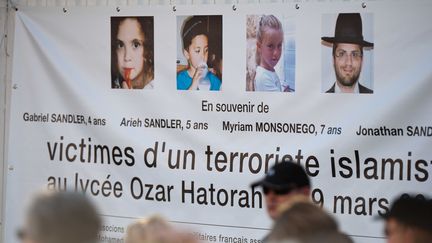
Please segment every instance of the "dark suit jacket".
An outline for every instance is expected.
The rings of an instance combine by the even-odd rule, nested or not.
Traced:
[[[364,93],[369,94],[373,93],[373,90],[370,89],[364,86],[359,83],[359,93]],[[333,85],[330,89],[325,92],[327,93],[334,93],[335,91],[335,84],[333,84]]]

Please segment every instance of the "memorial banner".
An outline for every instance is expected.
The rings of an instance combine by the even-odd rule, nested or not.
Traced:
[[[261,188],[250,188],[251,183],[261,179],[273,164],[291,160],[304,166],[312,182],[311,199],[336,217],[341,229],[357,242],[384,242],[383,222],[375,218],[387,212],[392,201],[404,193],[431,197],[432,175],[432,61],[431,3],[426,1],[394,2],[378,1],[362,6],[359,2],[327,3],[320,2],[273,4],[209,5],[114,7],[20,8],[15,15],[15,35],[9,129],[5,242],[18,242],[14,233],[22,224],[26,206],[31,195],[40,189],[80,191],[86,194],[97,204],[104,221],[100,236],[101,242],[122,242],[127,225],[137,218],[159,214],[179,226],[192,230],[198,239],[209,242],[260,243],[271,227]]]

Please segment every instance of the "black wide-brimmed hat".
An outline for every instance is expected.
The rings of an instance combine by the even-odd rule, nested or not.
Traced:
[[[361,17],[359,13],[340,13],[337,19],[335,29],[335,37],[322,37],[321,39],[327,42],[334,43],[343,43],[358,44],[365,47],[373,47],[374,44],[370,42],[364,40],[362,33],[362,21]]]

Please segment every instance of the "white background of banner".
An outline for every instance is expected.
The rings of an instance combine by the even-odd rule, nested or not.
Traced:
[[[5,129],[6,97],[6,76],[7,78],[6,72],[7,68],[6,61],[7,63],[6,54],[6,40],[5,36],[7,32],[7,9],[6,2],[0,2],[0,41],[0,91],[0,140],[0,166],[1,170],[0,177],[0,233],[3,237],[4,221],[3,213],[4,211],[4,191],[5,183],[3,183],[4,179],[5,151],[4,140],[5,142]]]
[[[260,239],[271,225],[264,210],[182,204],[179,192],[182,180],[194,180],[197,186],[208,186],[211,182],[218,188],[248,190],[249,183],[262,177],[263,173],[255,174],[230,172],[218,173],[206,171],[204,152],[208,144],[214,151],[272,153],[280,146],[280,154],[296,154],[300,148],[305,156],[316,155],[320,164],[320,174],[312,179],[314,188],[321,188],[325,196],[325,206],[330,212],[333,195],[345,195],[355,197],[392,199],[401,192],[430,193],[432,170],[431,137],[360,137],[354,135],[359,127],[380,127],[431,126],[432,57],[432,31],[430,11],[432,4],[425,0],[414,3],[369,2],[364,9],[360,3],[303,3],[298,11],[293,4],[239,5],[234,12],[231,5],[178,6],[174,13],[170,6],[122,7],[119,14],[114,7],[68,7],[68,12],[64,14],[61,8],[20,8],[16,16],[12,83],[18,86],[12,91],[7,164],[15,169],[7,171],[6,222],[4,242],[16,242],[14,231],[21,225],[25,206],[34,191],[45,186],[48,176],[72,178],[77,171],[82,178],[104,180],[110,174],[110,181],[122,181],[125,193],[122,198],[91,197],[99,206],[107,225],[125,226],[135,218],[158,212],[174,222],[189,222],[183,225],[196,228],[206,234],[243,237]],[[321,55],[322,15],[340,12],[373,13],[373,64],[373,95],[349,95],[321,94],[322,59]],[[245,26],[246,14],[272,13],[292,16],[296,23],[296,93],[245,92]],[[175,87],[176,33],[176,15],[223,15],[223,92],[178,92]],[[155,90],[114,90],[110,88],[110,17],[119,15],[140,16],[154,16],[155,30]],[[361,158],[401,158],[406,161],[408,151],[412,151],[411,160],[423,159],[428,161],[429,178],[427,182],[331,178],[330,161],[330,149],[335,149],[335,156],[354,158],[353,151],[359,149]],[[135,148],[135,167],[49,161],[47,142],[58,142],[62,135],[65,142],[76,142],[91,137],[93,144]],[[222,121],[242,122],[271,121],[294,123],[315,123],[318,130],[320,124],[342,128],[342,135],[284,134],[222,131]],[[196,170],[179,171],[169,170],[163,162],[167,154],[159,154],[158,168],[150,169],[143,166],[142,155],[144,148],[153,146],[156,141],[176,149],[193,149],[197,155]],[[382,242],[382,223],[373,219],[379,208],[374,208],[372,216],[336,215],[342,229],[354,238],[355,242]],[[123,118],[166,118],[207,122],[210,127],[207,131],[130,128],[118,126]],[[176,186],[170,203],[158,203],[132,199],[127,192],[128,183],[133,176],[138,176],[145,182]],[[35,113],[68,113],[107,119],[107,125],[99,127],[72,124],[23,122],[24,112]],[[269,114],[251,113],[221,113],[201,111],[201,100],[223,103],[266,103],[270,108]],[[113,237],[122,237],[120,233],[102,232]]]

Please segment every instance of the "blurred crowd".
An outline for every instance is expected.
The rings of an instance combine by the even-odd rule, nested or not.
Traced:
[[[342,232],[335,218],[310,200],[310,181],[302,166],[294,163],[285,162],[277,164],[271,168],[264,178],[252,184],[252,187],[262,187],[269,217],[274,221],[271,230],[260,242],[280,243],[284,242],[303,243],[321,242],[326,243],[347,243],[354,242],[350,236]],[[18,232],[18,236],[23,243],[97,243],[102,223],[97,209],[86,196],[80,193],[66,192],[41,192],[36,195],[28,208],[23,226]],[[377,220],[384,220],[385,240],[389,243],[432,243],[432,200],[406,195],[396,199],[385,214],[376,216]],[[197,243],[201,241],[195,234],[179,227],[160,216],[155,215],[147,218],[138,219],[129,225],[123,237],[125,243]]]

